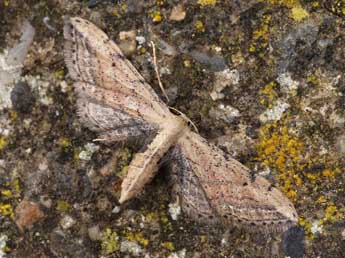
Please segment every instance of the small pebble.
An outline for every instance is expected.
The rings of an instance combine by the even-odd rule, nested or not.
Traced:
[[[186,12],[183,6],[184,5],[179,4],[173,8],[169,18],[169,20],[174,21],[180,21],[184,20],[186,16]]]
[[[304,255],[304,248],[305,248],[304,244],[304,240],[305,234],[303,228],[297,227],[293,227],[285,232],[284,231],[283,240],[283,249],[286,255],[292,258],[302,258]]]
[[[93,226],[89,228],[88,227],[88,232],[89,238],[93,241],[97,241],[102,240],[102,236],[103,236],[98,225],[94,225],[96,226]]]
[[[67,215],[65,215],[60,221],[60,223],[61,227],[65,230],[71,228],[74,224],[75,226],[76,222],[71,216]]]

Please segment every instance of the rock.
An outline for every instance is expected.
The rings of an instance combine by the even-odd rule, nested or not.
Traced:
[[[28,113],[31,111],[34,101],[34,97],[31,90],[30,86],[25,82],[18,82],[12,90],[10,96],[13,108],[17,111],[21,113]]]
[[[60,221],[59,223],[64,230],[71,228],[72,226],[76,224],[76,222],[71,216],[67,215],[65,215]]]
[[[116,206],[112,209],[112,213],[116,214],[120,212],[121,211],[121,207],[120,206]]]
[[[142,1],[134,0],[128,0],[126,4],[127,4],[127,8],[126,9],[127,13],[134,14],[139,14],[143,12],[143,3]]]
[[[186,12],[182,4],[179,4],[173,8],[169,18],[169,20],[174,21],[180,21],[184,20],[184,19],[186,16]]]
[[[17,45],[15,45],[12,49],[3,51],[1,51],[5,54],[0,54],[0,109],[11,107],[11,96],[10,98],[11,87],[14,82],[19,79],[22,71],[24,61],[35,34],[35,30],[27,20],[22,27],[22,35]]]
[[[337,151],[343,154],[345,154],[345,135],[341,135],[343,136],[338,137],[336,141],[336,145]]]
[[[286,255],[292,258],[302,258],[304,254],[304,236],[305,236],[303,228],[297,227],[293,227],[283,233],[283,250]]]
[[[98,241],[102,240],[102,231],[101,233],[100,229],[98,225],[94,225],[96,226],[93,226],[89,228],[88,229],[88,234],[89,238],[93,241]]]
[[[25,228],[29,228],[30,229],[33,225],[33,224],[37,222],[41,219],[43,218],[44,214],[40,209],[38,204],[34,202],[24,200],[16,207],[15,211],[16,219],[15,221],[17,225],[21,231]]]
[[[341,232],[342,241],[343,240],[345,240],[345,227]]]
[[[48,208],[48,209],[52,207],[52,199],[48,197],[50,196],[45,195],[41,196],[40,197],[40,202],[44,207]]]
[[[136,37],[136,31],[134,30],[130,30],[132,31],[121,31],[119,34],[119,40],[120,38],[119,46],[125,56],[129,57],[130,56],[136,51],[137,44]]]
[[[211,71],[222,71],[226,69],[227,67],[224,57],[218,54],[214,54],[203,52],[205,51],[192,50],[190,53],[191,56],[197,61],[208,67]]]

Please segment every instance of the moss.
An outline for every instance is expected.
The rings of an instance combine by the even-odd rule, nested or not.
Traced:
[[[119,250],[120,246],[118,234],[115,232],[114,232],[109,228],[108,228],[104,231],[103,236],[101,243],[101,252],[106,255],[112,254],[113,253]]]

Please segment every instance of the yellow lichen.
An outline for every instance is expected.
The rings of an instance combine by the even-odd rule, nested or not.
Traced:
[[[155,11],[151,14],[152,20],[153,22],[158,23],[162,21],[162,19],[163,19],[160,11]]]
[[[252,37],[252,41],[249,46],[249,52],[265,51],[268,48],[270,35],[270,28],[271,16],[269,15],[264,15],[262,18],[261,22],[257,29],[253,32]]]
[[[205,32],[205,28],[203,22],[199,20],[197,22],[196,20],[195,27],[198,32]]]
[[[215,6],[217,2],[216,0],[198,0],[198,4],[203,7],[208,6]]]
[[[5,137],[1,135],[0,136],[0,151],[6,147],[7,143],[7,141]]]
[[[61,69],[54,72],[54,77],[57,79],[63,79],[64,75],[64,71],[65,70]]]
[[[161,246],[166,249],[170,251],[174,251],[175,249],[175,247],[173,243],[171,242],[164,242],[160,244],[162,245]]]
[[[66,148],[70,146],[71,144],[70,140],[67,138],[60,138],[58,141],[58,145],[63,148]]]
[[[144,236],[142,232],[129,232],[125,233],[125,238],[129,241],[135,241],[139,243],[141,245],[145,247],[148,246],[149,242],[150,241],[146,238]]]
[[[61,200],[58,200],[57,203],[56,207],[57,211],[62,212],[60,213],[68,211],[70,208],[70,204],[65,201]]]
[[[273,81],[269,83],[260,91],[260,93],[262,96],[260,99],[260,103],[267,106],[272,105],[273,101],[278,97],[278,94],[276,90],[278,84],[275,82]]]
[[[101,245],[101,249],[103,254],[108,255],[117,251],[120,247],[119,238],[116,232],[114,232],[109,228],[108,228],[104,231]]]
[[[0,214],[4,215],[2,216],[7,216],[13,219],[14,219],[14,214],[13,207],[9,204],[4,204],[0,203]]]
[[[289,16],[294,20],[298,22],[299,22],[309,17],[309,15],[308,11],[304,9],[299,0],[267,0],[268,3],[272,5],[279,5],[284,6],[290,9],[291,11]]]
[[[331,202],[325,210],[325,216],[323,220],[323,222],[334,222],[342,220],[343,216],[343,213],[339,211],[339,209],[332,203]]]
[[[291,9],[291,13],[290,17],[294,20],[298,22],[299,22],[309,17],[309,15],[308,11],[306,11],[301,5],[297,5],[299,6],[296,6]]]

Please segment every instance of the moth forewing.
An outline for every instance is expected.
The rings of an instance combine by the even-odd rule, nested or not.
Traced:
[[[162,126],[163,128],[152,141],[143,152],[136,153],[129,166],[128,172],[121,185],[121,196],[119,202],[122,203],[136,196],[141,192],[145,185],[151,181],[158,169],[158,164],[161,159],[167,152],[177,141],[182,134],[188,129],[184,121],[177,117],[172,117],[172,120],[164,121]]]
[[[178,140],[177,146],[182,150],[180,152],[188,164],[186,165],[193,175],[188,178],[179,179],[176,183],[180,185],[182,181],[189,187],[199,187],[203,189],[204,197],[209,203],[209,209],[213,210],[210,217],[210,211],[202,210],[208,206],[198,207],[195,210],[199,217],[206,213],[213,221],[215,216],[222,220],[224,224],[235,224],[251,226],[260,226],[269,227],[273,229],[296,224],[297,220],[297,214],[292,204],[280,191],[275,188],[265,179],[259,176],[253,181],[251,180],[248,169],[236,160],[229,158],[219,149],[215,146],[209,143],[199,135],[190,131]],[[189,205],[196,205],[188,202],[182,205],[190,211]],[[186,198],[182,196],[182,200],[191,199],[189,196]],[[183,173],[178,176],[188,176],[188,173],[184,174]],[[191,193],[191,191],[186,191],[179,194]],[[196,190],[192,193],[197,194]]]
[[[65,47],[64,49],[65,61],[71,76],[74,80],[85,83],[96,88],[101,88],[112,92],[113,97],[122,98],[130,96],[131,100],[128,100],[127,105],[135,104],[142,102],[151,107],[150,112],[156,114],[157,120],[170,113],[168,108],[160,99],[150,86],[145,82],[143,78],[135,68],[124,56],[119,48],[104,32],[88,21],[78,17],[67,19],[64,27]]]

